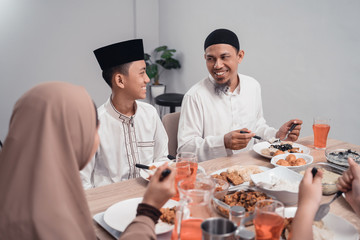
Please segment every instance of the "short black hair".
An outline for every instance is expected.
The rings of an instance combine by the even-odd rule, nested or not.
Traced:
[[[132,62],[128,62],[130,63],[125,63],[114,67],[103,70],[102,75],[107,84],[112,88],[112,81],[113,75],[119,73],[128,76],[129,72],[129,68]]]

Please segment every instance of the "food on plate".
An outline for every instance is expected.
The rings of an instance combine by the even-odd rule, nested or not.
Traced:
[[[210,177],[222,179],[234,185],[239,185],[245,182],[249,182],[251,179],[250,180],[250,175],[263,172],[258,166],[251,165],[247,166],[234,165],[234,166],[228,168],[226,172],[225,171],[220,173],[221,174],[214,174]]]
[[[149,170],[155,170],[157,167],[155,165],[151,165],[150,167],[149,165]]]
[[[293,154],[288,154],[285,159],[279,159],[276,163],[277,165],[284,166],[301,166],[306,164],[306,161],[302,158],[295,158],[297,157]]]
[[[161,208],[160,210],[162,214],[160,217],[160,220],[163,222],[165,222],[172,225],[173,223],[174,225],[176,213],[176,207],[174,206],[175,207],[167,208]]]
[[[246,182],[250,181],[250,175],[259,173],[263,172],[259,167],[254,165],[243,166],[237,165],[235,165],[231,167],[226,170],[230,173],[234,173],[233,172],[238,174],[238,175],[242,177],[242,179]]]
[[[350,158],[355,159],[353,160],[359,164],[360,164],[360,154],[357,152],[350,149],[339,149],[331,151],[327,155],[327,159],[331,161],[332,162],[342,162],[347,163],[347,160],[350,156]]]
[[[288,141],[283,141],[285,142],[271,144],[268,148],[265,148],[261,150],[261,153],[264,155],[271,156],[275,156],[281,154],[283,154],[287,152],[292,153],[303,153],[303,151],[299,148],[293,147],[293,143]]]
[[[334,239],[334,234],[331,230],[326,227],[323,221],[314,221],[313,226],[312,224],[313,232],[313,239],[316,240],[329,240]],[[286,240],[291,239],[291,232],[292,228],[293,218],[285,218],[284,225],[284,229],[283,229],[281,237]]]
[[[280,150],[276,150],[276,152],[272,155],[274,156],[286,153]]]
[[[281,178],[281,176],[273,175],[271,175],[270,182],[269,186],[265,188],[267,188],[273,190],[286,191],[295,192],[297,193],[299,189],[299,187],[300,181],[296,181],[292,182],[288,180]]]
[[[243,190],[230,194],[225,195],[223,199],[219,199],[223,202],[229,206],[229,207],[234,206],[241,206],[245,208],[246,212],[250,212],[254,211],[256,202],[262,200],[269,199],[273,199],[266,194],[262,192],[250,189],[248,190]],[[229,209],[227,209],[218,205],[217,208],[223,215],[228,216],[229,214]]]
[[[327,170],[323,168],[319,168],[317,169],[323,172],[322,185],[322,190],[325,195],[329,195],[334,193],[337,192],[338,188],[337,190],[336,183],[338,182],[338,178],[342,175]],[[304,175],[304,171],[301,171],[300,174]]]

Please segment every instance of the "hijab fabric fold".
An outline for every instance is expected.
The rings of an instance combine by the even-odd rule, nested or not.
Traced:
[[[36,86],[24,94],[17,102],[14,107],[10,122],[9,130],[0,155],[0,234],[2,239],[96,239],[91,216],[81,182],[79,172],[88,162],[93,147],[96,128],[96,114],[92,100],[84,88],[63,82],[47,82]]]

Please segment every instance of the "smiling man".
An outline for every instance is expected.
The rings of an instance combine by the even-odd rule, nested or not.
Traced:
[[[185,94],[182,104],[178,133],[178,152],[183,151],[189,151],[197,153],[199,161],[203,161],[219,157],[228,156],[243,150],[250,150],[254,142],[253,137],[255,134],[267,140],[275,137],[283,139],[293,123],[299,124],[295,128],[288,136],[286,140],[296,141],[300,132],[302,121],[297,119],[290,120],[281,126],[279,130],[268,126],[263,116],[260,84],[254,78],[244,75],[238,73],[238,66],[244,58],[244,51],[240,49],[240,45],[237,37],[235,33],[226,29],[218,29],[209,34],[205,41],[204,45],[206,65],[209,72],[209,76],[196,84]],[[247,133],[240,133],[242,131]]]
[[[94,53],[102,70],[102,76],[113,92],[110,97],[103,105],[98,108],[98,112],[100,123],[99,133],[100,139],[100,146],[94,157],[91,161],[81,172],[81,176],[84,188],[96,187],[132,178],[139,177],[139,169],[134,166],[138,163],[147,165],[157,161],[166,160],[168,153],[168,137],[155,108],[151,105],[137,100],[146,98],[146,85],[150,81],[146,73],[146,65],[144,59],[143,43],[141,39],[135,39],[106,46],[95,50]]]

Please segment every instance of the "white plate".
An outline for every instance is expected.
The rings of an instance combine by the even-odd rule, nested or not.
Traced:
[[[216,171],[209,174],[210,176],[216,174],[220,174],[222,172],[226,172],[228,168],[223,168],[225,169],[221,169]],[[258,166],[260,170],[265,171],[269,170],[270,168],[262,166]],[[236,186],[248,186],[249,184],[249,182],[245,182],[239,185]],[[233,186],[235,186],[231,183],[230,182],[230,187]],[[251,165],[254,166],[256,165]]]
[[[330,213],[324,217],[322,221],[324,222],[324,225],[334,233],[334,240],[358,240],[359,238],[359,234],[354,226],[346,220],[342,218],[331,213]],[[296,207],[292,207],[288,208],[285,208],[285,217],[294,217],[297,209]]]
[[[105,211],[104,216],[104,221],[111,227],[119,231],[123,232],[128,225],[132,222],[136,215],[136,211],[138,204],[142,202],[142,198],[134,198],[121,201],[111,206]],[[174,226],[160,220],[155,226],[155,233],[160,234],[168,232],[172,230]],[[167,208],[172,207],[178,205],[177,201],[171,199],[162,207]]]
[[[156,169],[152,171],[153,170],[150,170],[140,169],[140,177],[147,181],[149,181],[150,174],[153,175],[155,173]],[[156,165],[154,166],[158,167],[162,165],[166,162],[168,162],[168,164],[173,163],[175,163],[172,161],[163,161],[159,162],[156,162],[149,164],[149,166]],[[205,173],[205,170],[202,166],[198,165],[198,169],[197,173]]]
[[[253,150],[260,155],[266,158],[272,159],[270,158],[274,157],[270,155],[265,155],[260,152],[265,148],[268,148],[271,144],[268,142],[259,142],[253,146]],[[296,143],[292,143],[292,145],[294,148],[298,148],[303,151],[304,154],[308,154],[310,153],[310,149],[307,147],[303,145]]]

